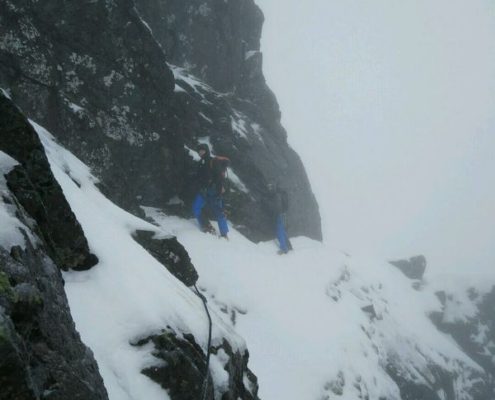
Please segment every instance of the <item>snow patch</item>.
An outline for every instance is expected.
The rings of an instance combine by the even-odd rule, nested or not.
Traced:
[[[245,59],[246,61],[253,57],[254,56],[260,53],[259,51],[255,50],[250,50],[252,51],[247,51],[245,54]]]
[[[143,24],[153,36],[153,32],[151,28],[147,22],[138,14],[138,15],[140,19],[140,20]]]
[[[212,354],[210,360],[210,371],[212,378],[215,383],[215,400],[221,400],[223,394],[228,390],[229,380],[229,375],[224,368],[229,360],[229,357],[222,348],[216,354]]]
[[[253,132],[258,139],[263,143],[264,143],[263,137],[262,137],[261,133],[261,129],[262,129],[260,125],[256,123],[252,123],[251,126]]]
[[[193,158],[194,161],[199,161],[200,159],[200,157],[198,153],[194,150],[185,145],[184,144],[184,148],[187,152],[188,150],[189,155]]]
[[[211,102],[206,99],[205,94],[208,93],[219,95],[216,91],[208,85],[188,72],[186,68],[176,66],[172,64],[167,64],[173,73],[174,77],[176,83],[175,92],[183,91],[188,92],[188,88],[192,89],[193,92],[200,97],[202,102],[206,104],[211,104]]]
[[[184,205],[184,201],[177,196],[173,196],[167,203],[167,205],[171,206],[176,205]]]
[[[249,189],[247,187],[232,169],[233,168],[228,167],[227,170],[227,178],[241,191],[245,193],[249,193]]]
[[[122,79],[123,77],[123,75],[121,73],[114,70],[112,70],[109,74],[103,77],[103,80],[106,87],[110,87],[113,83],[114,81],[118,81]]]
[[[4,152],[0,151],[0,246],[7,249],[17,245],[25,248],[25,240],[20,229],[22,229],[27,233],[30,231],[20,222],[16,216],[16,208],[13,204],[9,204],[12,200],[10,193],[7,187],[7,183],[5,177],[15,166],[20,164],[18,162]]]
[[[204,113],[200,112],[199,113],[200,116],[211,124],[213,124],[213,120],[206,116]]]
[[[74,113],[79,114],[84,112],[85,110],[84,108],[79,105],[75,104],[76,103],[69,102],[68,106]]]
[[[248,137],[247,133],[246,122],[241,113],[238,112],[234,110],[234,115],[231,115],[231,125],[233,132],[237,133],[240,136],[246,139],[246,141]]]
[[[187,91],[181,87],[181,86],[176,83],[175,82],[174,91],[174,92],[178,93],[179,92],[183,92],[187,93]]]
[[[89,70],[93,73],[96,73],[96,65],[92,57],[88,55],[81,55],[73,52],[70,56],[69,58],[72,63],[78,66],[82,66]]]
[[[10,156],[2,151],[0,151],[0,171],[1,175],[0,178],[0,182],[5,183],[5,180],[4,175],[8,173],[17,165],[19,165],[19,163],[14,159]]]
[[[0,88],[0,90],[4,96],[8,98],[10,100],[12,100],[11,96],[8,90],[6,90],[2,88]]]

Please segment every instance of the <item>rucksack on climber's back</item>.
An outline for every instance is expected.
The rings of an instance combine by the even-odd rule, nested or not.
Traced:
[[[224,187],[224,182],[227,175],[227,169],[230,164],[230,160],[228,157],[220,156],[215,156],[210,160],[211,170],[212,184],[218,189]]]
[[[211,158],[211,170],[214,177],[218,177],[225,178],[226,176],[227,169],[230,164],[230,160],[228,157],[220,156],[216,156]]]

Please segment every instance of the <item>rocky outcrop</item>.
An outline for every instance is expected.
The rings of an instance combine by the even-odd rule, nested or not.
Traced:
[[[88,269],[97,263],[97,259],[89,250],[87,241],[82,230],[52,173],[42,145],[38,136],[21,112],[0,92],[0,150],[9,155],[19,163],[6,175],[7,185],[15,196],[16,200],[23,208],[36,222],[39,229],[38,235],[42,237],[49,255],[61,269],[66,270],[70,268],[78,270]]]
[[[211,356],[209,372],[207,371],[206,356],[192,335],[185,334],[180,336],[170,330],[161,333],[139,341],[134,345],[141,346],[151,342],[154,346],[153,355],[163,362],[155,366],[144,369],[142,372],[166,389],[173,400],[195,400],[199,398],[228,400],[259,400],[257,394],[258,388],[257,379],[247,366],[249,355],[246,349],[243,353],[234,350],[225,339],[221,345],[211,347]],[[224,373],[218,372],[219,367]],[[211,373],[212,369],[215,373]]]
[[[464,373],[463,369],[467,366],[456,366],[455,370],[451,370],[443,368],[431,361],[426,370],[419,370],[413,371],[403,365],[400,361],[391,359],[386,366],[386,371],[399,388],[401,399],[422,400],[456,400],[467,395],[470,399],[477,400],[487,400],[491,398],[492,390],[485,374],[468,368]],[[466,386],[459,388],[459,383]],[[428,355],[424,355],[428,359]]]
[[[357,304],[362,304],[360,309],[367,317],[365,321],[361,320],[360,327],[371,344],[372,351],[378,358],[378,369],[385,374],[395,383],[397,389],[390,383],[390,395],[382,399],[435,400],[457,400],[462,398],[476,400],[487,400],[493,398],[494,391],[493,358],[494,353],[493,320],[494,292],[485,297],[480,295],[472,298],[473,303],[479,304],[479,313],[463,301],[463,305],[472,312],[472,317],[461,320],[450,317],[448,313],[458,314],[459,304],[455,304],[455,295],[444,295],[444,310],[440,313],[435,313],[429,316],[441,330],[452,335],[468,356],[445,352],[440,349],[430,345],[425,346],[418,338],[418,333],[412,335],[404,325],[404,321],[409,322],[409,311],[413,316],[415,307],[411,302],[411,311],[405,305],[400,311],[406,316],[406,320],[396,320],[390,300],[386,294],[386,286],[391,283],[365,284],[361,280],[358,287],[353,287],[352,283],[354,276],[346,266],[337,280],[328,284],[326,292],[330,299],[337,303],[350,296],[355,298]],[[332,399],[335,395],[340,396],[351,387],[357,390],[356,399],[372,399],[374,390],[369,387],[370,382],[360,376],[352,377],[342,371],[325,385],[325,399]],[[476,361],[482,368],[470,361],[469,357]],[[398,330],[394,330],[393,325],[402,327]],[[427,287],[413,289],[426,291]],[[491,367],[484,367],[491,362]]]
[[[492,383],[485,386],[480,381],[477,386],[479,392],[475,398],[483,400],[495,397],[495,287],[486,293],[482,293],[475,288],[470,287],[466,296],[471,305],[467,306],[474,311],[468,316],[460,316],[455,312],[460,306],[457,298],[458,294],[441,291],[436,294],[443,305],[443,311],[431,314],[431,318],[438,328],[452,336],[465,353],[475,361],[485,372],[490,379],[483,380]]]
[[[20,112],[4,97],[0,95],[0,214],[2,221],[0,232],[0,400],[52,399],[56,400],[79,399],[103,400],[108,398],[92,352],[82,343],[71,316],[64,290],[62,276],[59,267],[87,268],[91,259],[83,233],[51,172],[44,152],[36,135]],[[55,265],[51,258],[55,259],[59,265]]]
[[[426,269],[427,263],[426,258],[422,255],[412,257],[407,260],[405,259],[401,260],[389,261],[390,264],[396,267],[406,276],[411,279],[419,280],[423,278],[424,273]]]
[[[192,286],[198,281],[198,275],[185,248],[179,243],[176,237],[169,237],[161,238],[156,236],[155,232],[138,230],[133,235],[134,239],[142,246],[156,259],[170,271],[173,275],[187,286]]]
[[[137,0],[136,5],[144,20],[149,24],[154,36],[164,50],[168,60],[174,65],[187,66],[192,73],[220,92],[232,92],[244,87],[249,80],[254,78],[253,71],[246,64],[246,58],[260,59],[260,40],[263,21],[263,14],[253,1],[194,0],[185,2],[178,0]],[[261,64],[258,64],[258,78],[262,79]]]
[[[288,145],[285,131],[281,125],[279,108],[262,75],[259,42],[263,16],[252,0],[167,1],[163,0],[111,1],[84,1],[68,4],[61,0],[48,0],[43,2],[2,0],[0,6],[0,84],[31,118],[39,122],[88,165],[101,180],[101,188],[109,198],[127,210],[140,214],[142,205],[158,207],[179,215],[191,215],[190,206],[195,189],[194,176],[195,167],[190,151],[200,142],[209,142],[215,153],[231,158],[231,187],[226,197],[230,205],[230,220],[245,234],[253,240],[273,238],[273,227],[266,198],[266,184],[276,182],[287,190],[290,198],[288,217],[290,234],[322,238],[318,208],[300,159]]]
[[[83,344],[75,328],[65,296],[62,277],[59,270],[41,248],[32,243],[26,237],[26,248],[16,247],[9,252],[0,246],[0,399],[5,400],[17,399],[21,400],[48,399],[58,400],[79,399],[103,400],[108,398],[94,358],[91,351]]]

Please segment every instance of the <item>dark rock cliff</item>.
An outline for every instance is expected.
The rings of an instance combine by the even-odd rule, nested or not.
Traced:
[[[232,183],[227,197],[232,222],[252,240],[273,238],[273,226],[266,202],[266,184],[275,182],[286,188],[290,195],[289,230],[291,235],[306,235],[320,240],[321,232],[318,208],[300,159],[288,145],[278,106],[262,75],[259,42],[263,16],[252,0],[166,1],[161,0],[91,1],[85,0],[68,4],[61,0],[34,1],[30,0],[1,0],[0,7],[0,87],[6,89],[27,114],[50,130],[66,146],[92,168],[101,181],[102,190],[116,203],[139,215],[141,205],[155,206],[180,215],[189,216],[191,199],[194,194],[194,164],[190,152],[201,140],[210,142],[215,153],[228,156],[232,160],[230,175]]]
[[[66,270],[70,268],[78,270],[88,269],[97,263],[97,259],[89,250],[87,241],[82,230],[52,173],[42,145],[36,133],[24,116],[4,95],[0,93],[0,151],[4,152],[20,163],[6,175],[7,184],[19,203],[24,209],[36,222],[39,229],[38,235],[42,237],[49,255],[61,269]]]
[[[107,399],[107,394],[91,351],[82,342],[75,328],[64,291],[62,275],[52,259],[62,268],[89,268],[96,260],[89,252],[86,240],[81,229],[51,172],[43,149],[36,134],[25,118],[4,96],[0,93],[0,156],[4,159],[9,155],[20,164],[0,170],[0,209],[6,210],[10,218],[17,223],[8,227],[10,235],[0,237],[0,399],[7,400],[55,399],[59,400],[76,399]],[[8,236],[21,238],[10,242]]]

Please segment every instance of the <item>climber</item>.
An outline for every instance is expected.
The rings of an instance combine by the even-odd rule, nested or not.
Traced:
[[[228,227],[224,209],[224,203],[223,196],[225,192],[225,179],[227,167],[229,163],[229,158],[220,156],[212,157],[209,148],[207,144],[201,144],[197,147],[200,158],[196,177],[197,179],[198,192],[194,201],[192,209],[201,230],[208,233],[215,233],[215,230],[208,220],[203,214],[203,209],[206,205],[213,214],[217,222],[221,237],[228,239]]]
[[[286,231],[287,222],[288,200],[287,192],[275,184],[269,182],[268,187],[268,209],[270,210],[271,216],[275,226],[275,230],[279,245],[279,249],[278,254],[285,254],[293,249]]]

